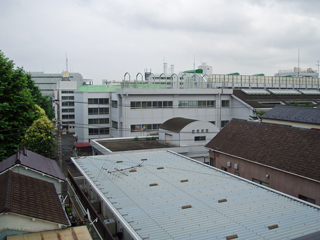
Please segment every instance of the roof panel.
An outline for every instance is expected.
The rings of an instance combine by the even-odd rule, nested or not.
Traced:
[[[276,95],[301,95],[301,92],[297,91],[299,90],[291,89],[269,89],[270,92]]]
[[[281,232],[281,237],[292,238],[301,235],[291,230],[292,226],[305,226],[305,234],[315,232],[319,225],[317,221],[320,221],[320,210],[299,200],[277,193],[265,187],[255,184],[209,166],[168,151],[139,152],[115,153],[105,156],[99,156],[71,159],[84,174],[86,178],[94,180],[93,185],[97,190],[101,187],[108,188],[103,197],[105,202],[110,202],[125,219],[124,223],[134,229],[140,229],[135,232],[142,238],[157,239],[168,239],[223,238],[234,233],[238,234],[239,239],[261,238],[269,236],[273,239]],[[268,225],[279,224],[278,230],[269,230]],[[192,208],[182,209],[182,206],[191,204]],[[219,203],[218,200],[226,198],[227,202]],[[116,163],[120,158],[124,163]],[[150,186],[151,183],[157,183],[157,186]],[[138,172],[129,172],[135,168]],[[180,182],[184,179],[188,179],[188,182]],[[165,167],[159,171],[158,167]],[[142,162],[141,159],[148,159]],[[300,218],[303,212],[304,217]]]

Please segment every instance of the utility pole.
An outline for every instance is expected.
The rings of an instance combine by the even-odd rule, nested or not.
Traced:
[[[58,116],[57,123],[58,132],[57,141],[57,146],[58,150],[57,151],[58,155],[58,159],[59,165],[62,171],[62,153],[61,136],[61,125],[60,108],[60,92],[58,89],[58,95],[57,93],[58,99],[56,102],[57,106],[57,118]]]

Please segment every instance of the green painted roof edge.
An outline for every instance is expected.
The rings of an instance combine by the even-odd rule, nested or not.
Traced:
[[[78,92],[111,92],[116,90],[117,89],[121,88],[121,85],[114,85],[110,86],[106,85],[83,85],[78,88],[77,89]]]
[[[235,73],[230,73],[226,75],[241,75],[237,72],[233,72]]]
[[[279,77],[292,77],[292,75],[282,75]]]
[[[203,73],[203,69],[197,69],[193,70],[187,70],[182,73],[197,73],[202,74]]]
[[[265,76],[265,74],[261,73],[259,74],[255,74],[252,76]]]

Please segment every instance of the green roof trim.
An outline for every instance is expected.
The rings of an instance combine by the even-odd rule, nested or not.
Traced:
[[[241,75],[237,72],[233,72],[235,73],[230,73],[226,75]]]
[[[104,85],[83,85],[76,90],[79,92],[113,92],[117,89],[121,88],[121,85],[110,85],[112,86]]]
[[[292,77],[292,75],[282,75],[279,77]]]
[[[189,70],[182,72],[185,73],[197,73],[202,74],[203,73],[203,69],[197,69],[193,70]]]
[[[265,76],[265,74],[261,73],[259,74],[255,74],[252,76]]]

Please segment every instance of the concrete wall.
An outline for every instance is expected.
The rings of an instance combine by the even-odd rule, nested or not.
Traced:
[[[44,231],[48,230],[61,229],[63,225],[51,222],[25,216],[11,213],[3,213],[1,214],[0,215],[0,229],[7,229],[5,228],[11,229],[27,231],[32,232]]]
[[[229,156],[219,153],[210,151],[209,156],[214,159],[214,166],[222,170],[222,167],[227,168],[227,171],[231,173],[239,173],[239,176],[251,180],[254,178],[268,184],[270,188],[274,189],[287,194],[298,198],[300,194],[301,195],[315,200],[315,204],[320,205],[320,182],[302,177],[294,174],[275,169],[255,163]],[[239,170],[235,169],[234,164],[239,164]],[[227,162],[231,162],[231,167],[227,167]]]

